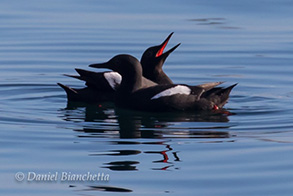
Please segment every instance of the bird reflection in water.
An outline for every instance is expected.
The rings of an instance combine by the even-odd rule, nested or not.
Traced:
[[[119,138],[123,139],[138,138],[184,138],[230,138],[229,133],[225,131],[217,131],[220,129],[227,129],[231,126],[227,124],[221,125],[217,123],[229,122],[228,116],[232,114],[227,111],[199,112],[195,113],[187,112],[152,113],[115,108],[113,104],[107,103],[95,105],[82,104],[71,102],[69,102],[66,108],[62,110],[62,117],[65,121],[80,122],[87,122],[83,128],[84,129],[74,129],[74,131],[83,132],[88,134],[81,137],[101,137],[101,133],[97,135],[96,133],[119,132]],[[174,128],[174,125],[181,123],[192,123],[190,122],[208,123],[210,122],[218,124],[206,124],[205,126],[195,127],[190,127]]]
[[[209,139],[225,139],[230,137],[229,133],[225,131],[219,131],[219,129],[228,129],[230,125],[225,122],[229,122],[228,116],[232,113],[225,111],[218,113],[213,112],[191,113],[178,112],[174,113],[151,113],[127,110],[114,107],[113,103],[105,103],[96,105],[80,104],[68,102],[67,108],[61,110],[61,118],[66,121],[75,122],[81,124],[81,129],[74,128],[74,131],[79,132],[78,137],[95,138],[109,138],[109,142],[115,146],[118,146],[124,150],[114,150],[90,152],[88,156],[106,156],[117,157],[118,160],[107,161],[99,167],[106,168],[112,171],[137,171],[141,160],[137,158],[128,159],[128,157],[144,154],[149,155],[159,155],[161,159],[152,161],[156,166],[149,169],[153,170],[158,170],[162,171],[166,170],[179,169],[175,164],[181,161],[179,152],[174,150],[169,141],[173,138],[186,138]],[[121,187],[95,186],[89,186],[85,191],[127,192],[131,192],[133,190]],[[137,150],[139,145],[163,146],[163,150]],[[130,138],[144,138],[159,139],[155,141],[145,142],[135,140],[125,141]],[[134,145],[136,149],[125,150],[121,145],[128,147]],[[194,127],[195,122],[202,123],[206,123],[205,126]],[[183,124],[182,128],[175,125],[180,125]],[[193,123],[191,127],[189,123]]]
[[[170,145],[167,144],[166,146],[167,150],[159,151],[147,151],[144,153],[153,154],[158,154],[162,155],[163,159],[161,160],[153,161],[153,163],[165,163],[169,165],[159,168],[153,168],[153,170],[166,170],[171,167],[174,166],[172,162],[168,161],[170,160],[168,153],[169,152],[171,152],[173,150]],[[180,159],[177,154],[177,152],[172,152],[172,154],[174,157],[175,158],[174,161],[180,161]]]

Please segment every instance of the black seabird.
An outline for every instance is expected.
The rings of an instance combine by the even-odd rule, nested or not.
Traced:
[[[66,76],[75,78],[80,80],[85,81],[86,87],[81,89],[71,88],[58,82],[57,84],[64,89],[67,95],[67,99],[70,101],[82,102],[86,102],[91,103],[109,101],[113,101],[114,97],[114,93],[116,89],[120,84],[121,80],[121,76],[116,72],[96,72],[80,69],[75,69],[79,75],[71,75],[63,74]],[[141,63],[144,68],[144,73],[146,74],[142,79],[142,83],[141,88],[153,86],[158,84],[171,84],[173,83],[169,77],[163,72],[162,67],[166,59],[180,44],[178,44],[163,54],[165,48],[173,34],[172,32],[165,40],[162,44],[148,48],[143,54],[141,59]],[[151,75],[154,74],[154,77]]]
[[[185,111],[192,110],[190,111],[207,110],[217,110],[223,107],[226,103],[228,101],[229,95],[232,89],[236,84],[226,88],[216,87],[220,83],[208,83],[211,85],[197,86],[192,86],[177,84],[172,84],[158,85],[146,88],[140,88],[142,81],[142,67],[139,61],[134,57],[130,55],[121,54],[114,57],[105,63],[95,64],[88,65],[91,67],[100,68],[107,68],[117,72],[123,77],[120,85],[115,94],[115,104],[118,106],[133,109],[147,111],[167,111],[178,110]]]
[[[150,79],[150,80],[159,84],[173,84],[172,80],[171,80],[163,70],[162,68],[165,61],[169,55],[170,54],[180,45],[180,43],[176,45],[172,48],[164,53],[164,50],[173,34],[173,31],[160,45],[154,46],[147,49],[143,54],[140,61],[143,69],[143,76],[146,78]]]

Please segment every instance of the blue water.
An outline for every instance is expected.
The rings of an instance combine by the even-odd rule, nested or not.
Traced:
[[[287,0],[273,1],[234,1],[230,0],[218,1],[189,0],[179,1],[102,1],[86,0],[40,1],[34,0],[20,1],[1,0],[0,5],[0,155],[0,195],[132,195],[236,195],[240,196],[253,195],[293,195],[293,119],[293,87],[293,19],[293,3]],[[74,68],[90,69],[86,65],[97,62],[103,62],[120,53],[131,54],[139,59],[146,48],[161,43],[170,32],[175,32],[168,45],[167,49],[179,43],[183,43],[168,58],[164,66],[165,72],[177,83],[197,84],[215,81],[225,81],[224,86],[239,83],[232,91],[230,101],[224,108],[235,115],[198,114],[194,113],[157,114],[117,110],[111,105],[67,105],[65,92],[55,83],[59,82],[77,88],[83,88],[85,84],[61,74],[74,74]],[[61,180],[62,171],[68,174],[101,174],[108,175],[110,179],[93,181],[87,180]],[[58,178],[52,181],[44,180],[28,182],[29,173],[42,174],[56,174]],[[24,179],[19,182],[15,178],[18,171],[24,173]]]

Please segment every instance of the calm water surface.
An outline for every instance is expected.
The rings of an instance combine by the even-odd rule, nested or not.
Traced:
[[[257,195],[293,195],[293,100],[293,57],[293,5],[291,1],[263,1],[239,2],[227,0],[217,2],[195,1],[148,1],[143,3],[130,0],[126,1],[95,1],[91,0],[39,1],[35,0],[21,1],[1,0],[0,5],[0,143],[0,165],[1,195],[137,195]],[[60,82],[75,88],[81,88],[85,85],[80,81],[65,77],[61,74],[73,74],[76,67],[86,69],[88,64],[105,61],[118,53],[128,53],[140,58],[143,51],[148,47],[161,43],[169,33],[175,31],[167,49],[180,42],[183,44],[167,59],[163,70],[177,83],[197,84],[214,81],[225,81],[227,86],[239,82],[225,108],[234,115],[227,116],[213,113],[194,113],[154,114],[120,110],[109,104],[93,105],[67,104],[65,92],[55,84]],[[60,180],[62,172],[69,174],[102,174],[108,176],[110,180],[89,181]],[[38,174],[59,174],[58,179],[54,181],[28,182],[29,171]],[[23,182],[18,182],[15,177],[16,172],[22,172],[25,176]]]

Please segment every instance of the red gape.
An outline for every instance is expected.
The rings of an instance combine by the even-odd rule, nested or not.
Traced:
[[[157,53],[156,56],[157,57],[158,57],[163,54],[163,52],[169,40],[167,40]]]
[[[215,110],[219,110],[219,107],[216,105],[214,105],[213,108]]]

